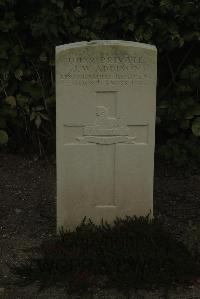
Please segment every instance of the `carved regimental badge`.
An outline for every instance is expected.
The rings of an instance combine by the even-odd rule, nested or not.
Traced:
[[[108,117],[108,109],[104,106],[97,106],[96,109],[96,120],[94,125],[89,126],[85,126],[83,129],[83,136],[85,137],[76,137],[76,140],[80,142],[86,142],[91,143],[102,144],[106,145],[120,143],[135,143],[134,141],[136,137],[130,137],[129,134],[129,128],[120,120],[122,119]]]

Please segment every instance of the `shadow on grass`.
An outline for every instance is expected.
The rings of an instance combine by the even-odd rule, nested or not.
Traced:
[[[124,219],[117,218],[111,226],[103,222],[99,225],[95,225],[91,221],[86,219],[72,232],[61,230],[59,235],[54,239],[44,242],[37,248],[32,251],[31,255],[24,264],[10,266],[11,270],[18,277],[17,284],[27,285],[34,282],[38,282],[42,288],[54,285],[59,285],[66,286],[69,293],[80,291],[84,292],[93,287],[108,288],[116,288],[122,291],[132,289],[159,287],[166,287],[174,284],[187,283],[200,274],[200,268],[184,245],[171,236],[157,220],[148,217],[127,217]]]

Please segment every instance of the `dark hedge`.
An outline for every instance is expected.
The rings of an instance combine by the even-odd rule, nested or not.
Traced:
[[[55,152],[55,108],[54,51],[56,45],[84,40],[103,39],[121,39],[142,42],[156,45],[158,49],[158,77],[157,100],[157,126],[156,130],[157,142],[157,151],[168,159],[174,160],[180,164],[186,162],[190,156],[200,161],[200,93],[199,89],[200,83],[200,0],[94,0],[28,0],[24,1],[16,0],[0,0],[0,139],[1,148],[6,145],[13,150],[24,150],[32,151],[41,155],[47,152]]]

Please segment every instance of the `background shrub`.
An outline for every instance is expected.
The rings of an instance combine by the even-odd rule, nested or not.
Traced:
[[[200,160],[199,142],[200,130],[200,60],[199,56],[200,42],[200,5],[199,0],[95,0],[29,0],[25,1],[15,0],[0,0],[0,121],[0,145],[8,144],[13,149],[29,149],[41,155],[48,150],[55,151],[55,89],[54,66],[54,50],[56,45],[84,40],[101,39],[119,39],[137,41],[156,45],[158,49],[158,78],[157,101],[157,146],[158,152],[168,159],[172,159],[180,163],[186,162],[190,156]]]

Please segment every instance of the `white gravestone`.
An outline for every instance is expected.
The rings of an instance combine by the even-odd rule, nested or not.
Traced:
[[[103,219],[110,222],[117,217],[153,214],[153,180],[156,98],[156,66],[157,52],[154,46],[139,43],[122,41],[92,41],[69,44],[56,47],[56,94],[57,116],[57,226],[72,229],[82,221],[85,216],[98,224]]]

